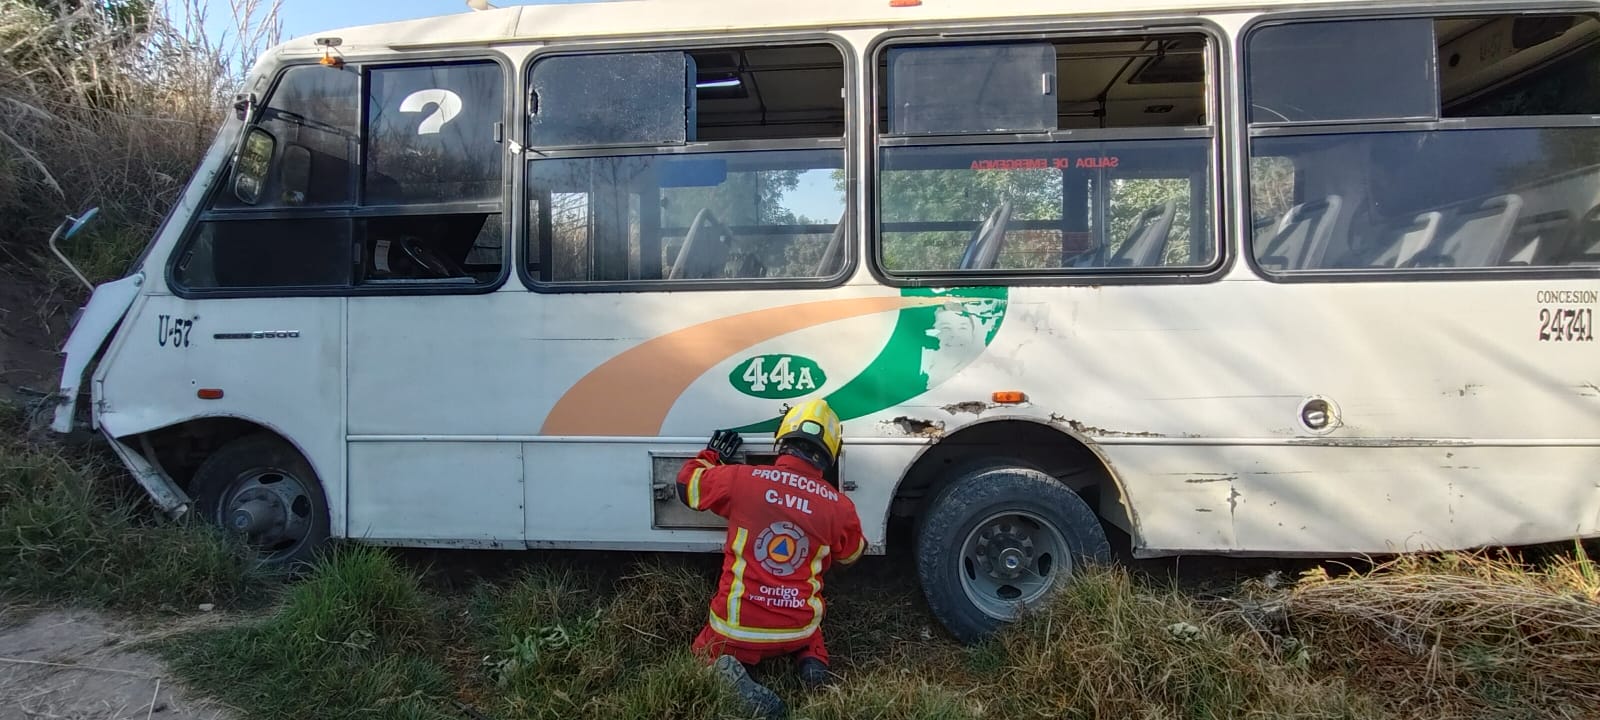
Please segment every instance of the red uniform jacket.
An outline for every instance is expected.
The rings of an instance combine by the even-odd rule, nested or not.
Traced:
[[[687,504],[697,510],[708,510],[729,519],[721,581],[710,606],[709,627],[719,635],[742,643],[789,643],[811,637],[819,628],[823,617],[822,578],[835,559],[847,564],[856,561],[867,548],[855,506],[850,499],[823,480],[819,471],[807,462],[788,455],[780,455],[773,466],[723,465],[715,452],[708,449],[684,465],[678,476]]]

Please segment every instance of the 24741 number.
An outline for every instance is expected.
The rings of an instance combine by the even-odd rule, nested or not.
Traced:
[[[1594,331],[1593,308],[1541,308],[1539,315],[1540,321],[1539,340],[1547,342],[1571,342],[1594,341]]]

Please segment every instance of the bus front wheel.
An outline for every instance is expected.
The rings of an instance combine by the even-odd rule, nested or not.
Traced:
[[[958,478],[936,496],[921,523],[917,540],[918,572],[926,598],[933,613],[953,636],[966,644],[980,641],[1028,609],[1044,601],[1086,564],[1110,562],[1109,543],[1096,515],[1079,495],[1043,472],[1025,467],[992,467],[975,470]]]
[[[329,538],[330,530],[327,502],[317,476],[309,463],[292,445],[274,435],[260,434],[240,438],[218,448],[195,472],[196,506],[205,520],[241,536],[263,566],[288,568],[309,562]]]

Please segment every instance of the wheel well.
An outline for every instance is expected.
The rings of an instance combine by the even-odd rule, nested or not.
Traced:
[[[1045,472],[1080,494],[1104,521],[1126,530],[1131,527],[1120,490],[1109,467],[1088,445],[1064,430],[1033,420],[1003,419],[971,424],[946,436],[916,459],[902,478],[891,504],[891,520],[917,517],[925,512],[928,503],[947,485],[956,479],[964,465],[974,461],[992,458],[1005,460]]]
[[[260,433],[278,434],[264,426],[244,419],[216,417],[191,420],[142,434],[141,440],[149,443],[156,457],[146,458],[162,468],[172,480],[192,496],[195,491],[191,481],[201,464],[223,445],[243,437]]]

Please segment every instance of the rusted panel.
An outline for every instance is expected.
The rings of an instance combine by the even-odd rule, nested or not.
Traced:
[[[900,416],[891,421],[885,421],[878,423],[885,433],[934,438],[943,437],[946,427],[943,421],[921,419],[904,416]]]
[[[1068,419],[1065,423],[1075,431],[1087,437],[1119,437],[1130,438],[1134,437],[1145,438],[1154,438],[1167,437],[1163,434],[1151,432],[1125,431],[1107,429],[1085,424],[1079,421]]]
[[[943,406],[943,410],[952,415],[967,413],[975,415],[980,415],[984,412],[995,407],[995,405],[979,401],[966,401]]]

